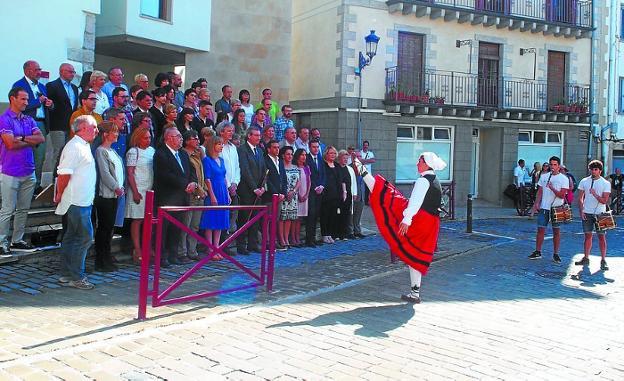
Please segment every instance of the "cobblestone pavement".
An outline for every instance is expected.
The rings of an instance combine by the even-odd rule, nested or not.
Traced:
[[[139,323],[131,319],[136,313],[136,280],[119,279],[99,284],[95,291],[43,288],[35,296],[19,291],[1,292],[0,379],[243,379],[564,379],[624,379],[623,289],[620,280],[624,274],[621,243],[622,229],[609,233],[609,272],[598,270],[598,257],[592,256],[589,268],[575,267],[572,262],[580,257],[582,238],[578,221],[563,227],[562,265],[549,261],[551,242],[547,240],[542,261],[529,261],[525,258],[533,249],[534,222],[522,218],[475,221],[475,235],[463,234],[464,224],[457,222],[444,223],[437,258],[423,284],[423,304],[411,306],[397,300],[409,281],[405,266],[391,263],[379,236],[327,246],[318,251],[295,251],[278,254],[275,293],[268,294],[260,290],[247,290],[196,303],[148,309],[149,321]],[[185,292],[211,286],[236,284],[241,278],[227,268],[220,273],[207,271],[185,287]],[[170,276],[183,270],[177,267]]]

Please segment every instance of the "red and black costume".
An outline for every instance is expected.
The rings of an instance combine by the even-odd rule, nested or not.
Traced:
[[[432,260],[437,243],[440,225],[439,210],[441,203],[442,190],[439,182],[434,174],[427,174],[423,176],[430,184],[425,196],[421,207],[413,217],[411,225],[404,236],[398,235],[399,227],[403,219],[403,213],[409,204],[409,199],[405,198],[397,188],[380,175],[376,175],[374,188],[370,198],[370,204],[381,235],[389,245],[391,252],[400,257],[404,262],[425,276]]]

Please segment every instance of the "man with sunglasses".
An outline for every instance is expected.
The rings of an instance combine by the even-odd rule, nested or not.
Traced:
[[[601,254],[601,261],[600,268],[604,271],[608,270],[608,266],[606,260],[606,230],[597,230],[596,225],[597,218],[600,214],[606,212],[606,205],[609,200],[611,191],[611,183],[601,176],[603,168],[602,162],[598,160],[592,160],[588,166],[590,172],[590,176],[583,178],[578,186],[579,194],[578,198],[580,214],[582,221],[584,236],[584,257],[580,260],[574,263],[578,266],[589,266],[589,256],[592,248],[593,232],[594,230],[598,236],[599,246]]]
[[[542,258],[541,250],[544,240],[545,232],[549,222],[552,222],[553,238],[554,249],[552,258],[555,263],[561,263],[561,259],[559,255],[560,241],[560,228],[558,223],[552,221],[551,208],[563,205],[565,196],[569,187],[569,181],[566,175],[559,172],[560,168],[560,157],[552,156],[549,160],[550,172],[542,174],[538,183],[539,187],[533,209],[537,214],[536,250],[527,258],[534,260]]]

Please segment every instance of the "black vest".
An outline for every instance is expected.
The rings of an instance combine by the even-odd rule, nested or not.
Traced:
[[[421,209],[422,209],[430,214],[435,216],[439,216],[440,212],[441,201],[442,191],[440,183],[434,174],[428,174],[422,177],[429,181],[430,185],[429,189],[428,189],[422,204]]]

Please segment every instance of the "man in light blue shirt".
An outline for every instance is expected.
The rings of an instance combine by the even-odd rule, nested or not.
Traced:
[[[117,87],[121,87],[128,91],[128,87],[123,82],[124,76],[121,67],[113,67],[108,71],[108,75],[109,81],[102,88],[102,90],[106,95],[109,101],[110,106],[114,103],[113,96],[113,90]]]

